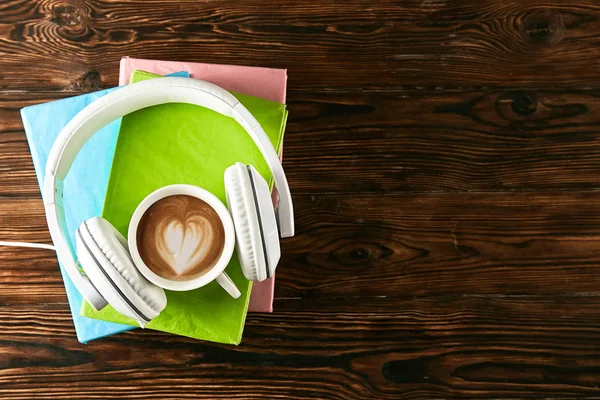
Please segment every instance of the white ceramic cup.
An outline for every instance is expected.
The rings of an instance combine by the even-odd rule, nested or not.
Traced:
[[[179,291],[186,291],[203,287],[214,280],[234,298],[240,297],[241,293],[235,284],[224,271],[232,257],[235,243],[235,233],[232,218],[224,204],[213,194],[199,187],[185,184],[178,184],[163,187],[149,194],[138,206],[134,212],[128,228],[128,242],[130,254],[135,265],[143,276],[156,285],[168,290]],[[137,233],[140,220],[151,205],[162,199],[174,195],[188,195],[202,200],[212,207],[218,215],[224,228],[225,237],[224,248],[216,264],[207,272],[201,276],[193,279],[182,281],[169,280],[156,274],[145,264],[140,255],[137,246]]]

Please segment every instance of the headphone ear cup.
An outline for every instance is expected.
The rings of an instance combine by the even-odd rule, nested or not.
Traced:
[[[253,281],[266,279],[266,266],[260,238],[259,224],[254,203],[251,185],[244,165],[240,163],[236,163],[228,168],[225,172],[225,184],[227,204],[233,220],[236,234],[236,248],[239,260],[245,277]]]
[[[267,277],[273,276],[281,255],[280,244],[279,231],[271,194],[268,183],[258,172],[252,165],[247,166],[248,174],[250,178],[254,196],[254,200],[257,208],[257,213],[260,225],[260,230],[266,262],[267,270]]]
[[[228,206],[234,223],[236,234],[236,247],[243,273],[248,280],[262,281],[272,276],[280,256],[279,241],[275,216],[267,183],[252,166],[247,166],[241,163],[236,163],[227,169],[225,173],[225,186]]]
[[[166,296],[163,289],[151,283],[142,276],[133,263],[129,254],[126,239],[106,219],[95,217],[83,222],[76,233],[77,243],[77,253],[84,270],[109,304],[122,314],[138,321],[142,327],[151,320],[160,314],[166,305]]]

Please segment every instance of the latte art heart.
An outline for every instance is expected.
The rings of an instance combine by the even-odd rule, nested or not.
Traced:
[[[223,250],[224,244],[224,229],[221,221],[215,210],[205,202],[192,196],[182,195],[173,195],[160,200],[153,204],[143,215],[138,226],[137,238],[138,250],[144,263],[156,274],[170,280],[186,280],[193,279],[204,274],[216,264]]]
[[[210,245],[214,238],[213,228],[208,221],[204,217],[195,215],[186,220],[185,225],[180,220],[173,220],[169,221],[165,219],[157,226],[156,245],[158,252],[173,268],[178,274],[182,274],[186,272],[191,268],[201,262],[210,250]]]

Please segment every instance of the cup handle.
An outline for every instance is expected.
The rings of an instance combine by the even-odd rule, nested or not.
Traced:
[[[216,279],[217,283],[229,294],[235,299],[239,298],[241,295],[241,293],[235,284],[228,275],[224,272],[223,273],[219,275]]]

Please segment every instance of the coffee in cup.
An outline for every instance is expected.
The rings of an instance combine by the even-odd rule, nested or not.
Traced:
[[[156,274],[166,279],[183,281],[196,278],[206,273],[217,263],[223,250],[225,238],[224,228],[219,216],[209,204],[199,198],[187,195],[172,195],[159,200],[148,208],[142,216],[137,228],[137,245],[140,256],[149,269]]]
[[[142,275],[156,285],[165,289],[177,291],[194,290],[215,281],[233,297],[237,298],[241,295],[238,288],[225,271],[233,255],[235,243],[235,232],[232,218],[224,204],[213,194],[199,187],[185,184],[177,184],[160,188],[148,195],[138,206],[132,216],[128,230],[128,245],[132,260]]]

